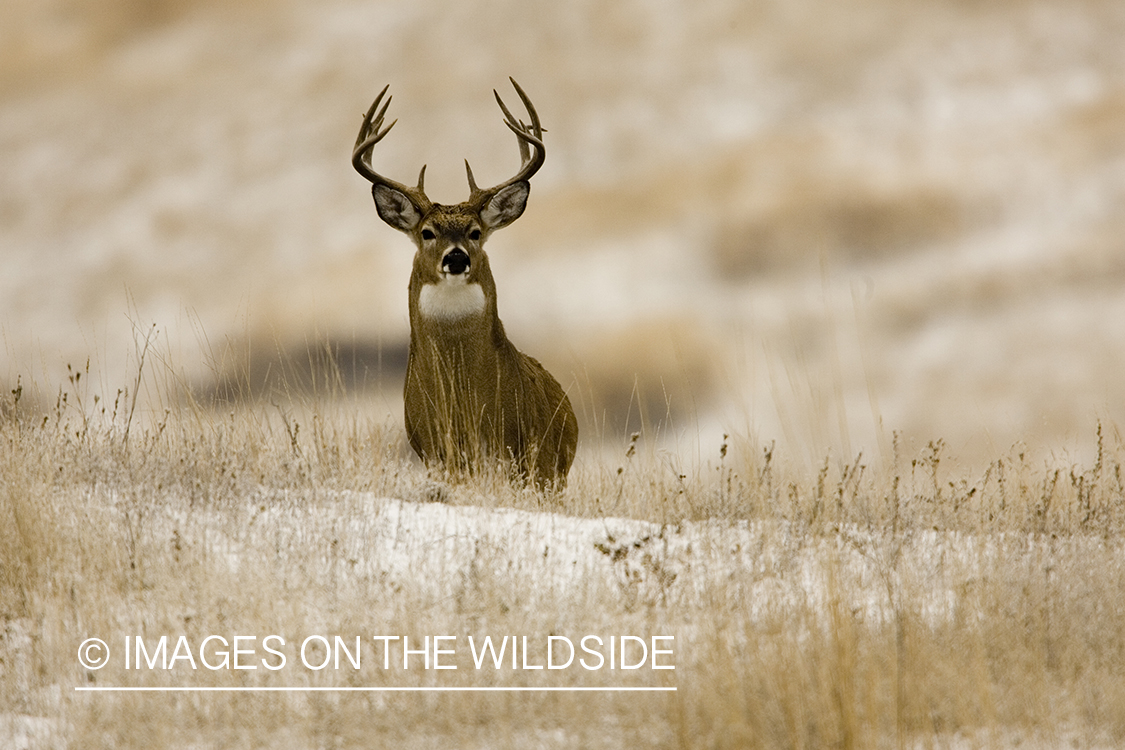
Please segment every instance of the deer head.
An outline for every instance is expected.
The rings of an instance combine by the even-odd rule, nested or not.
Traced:
[[[514,177],[492,188],[482,189],[477,186],[469,162],[465,162],[470,191],[469,200],[453,206],[434,204],[424,192],[425,165],[421,169],[416,187],[409,187],[376,173],[371,166],[371,151],[389,132],[397,120],[381,128],[391,97],[382,100],[389,87],[384,87],[367,112],[353,151],[353,164],[356,170],[372,183],[372,193],[379,215],[387,224],[411,237],[418,249],[415,270],[421,272],[425,283],[469,284],[474,276],[491,279],[490,274],[474,274],[474,268],[487,263],[482,246],[492,232],[510,224],[523,214],[530,191],[530,179],[545,162],[545,150],[542,140],[543,130],[533,104],[513,79],[513,85],[527,109],[531,120],[529,124],[522,123],[513,116],[495,90],[494,95],[505,116],[505,123],[518,137],[521,156],[521,169]]]

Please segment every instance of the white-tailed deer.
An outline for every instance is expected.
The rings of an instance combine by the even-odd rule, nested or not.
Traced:
[[[434,203],[424,194],[424,165],[416,187],[409,187],[377,174],[371,166],[371,152],[396,123],[381,127],[391,100],[384,87],[365,115],[351,159],[356,170],[373,184],[372,193],[380,218],[392,227],[410,236],[417,247],[409,284],[410,343],[405,388],[405,423],[411,446],[427,464],[439,463],[452,472],[471,472],[490,464],[505,463],[512,475],[527,478],[539,486],[563,487],[575,454],[578,429],[571,403],[558,382],[534,359],[517,350],[508,339],[498,315],[496,287],[483,246],[491,233],[514,222],[524,212],[530,189],[530,179],[544,163],[543,130],[532,102],[513,79],[512,83],[530,115],[527,125],[514,117],[494,90],[507,125],[517,136],[522,162],[517,175],[489,189],[480,189],[466,160],[470,195],[468,201],[450,206]]]

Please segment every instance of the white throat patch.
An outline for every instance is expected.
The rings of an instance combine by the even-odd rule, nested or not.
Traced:
[[[440,283],[423,285],[419,297],[419,310],[422,317],[443,320],[455,320],[468,316],[483,313],[486,307],[486,301],[484,291],[479,283],[466,283],[462,280],[444,279]]]

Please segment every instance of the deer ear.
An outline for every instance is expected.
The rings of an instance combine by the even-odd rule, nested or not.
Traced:
[[[374,184],[372,191],[378,214],[385,223],[403,232],[410,232],[416,227],[422,217],[421,211],[405,193],[385,185]]]
[[[485,205],[480,214],[481,220],[490,231],[507,226],[521,216],[525,209],[530,189],[530,183],[526,181],[518,181],[497,192]]]

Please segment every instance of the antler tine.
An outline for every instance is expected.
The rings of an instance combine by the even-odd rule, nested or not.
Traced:
[[[422,206],[430,203],[424,192],[423,186],[425,166],[421,170],[417,187],[409,188],[398,182],[385,177],[375,172],[371,164],[371,154],[373,147],[385,137],[397,122],[397,118],[384,128],[382,126],[387,110],[393,97],[388,96],[384,103],[383,98],[389,88],[389,83],[380,92],[366,113],[357,137],[352,159],[353,166],[359,174],[372,183],[386,185],[410,196]]]
[[[475,197],[491,196],[513,183],[529,180],[542,166],[545,161],[545,149],[542,139],[543,129],[536,111],[530,99],[514,79],[509,78],[529,114],[530,122],[526,124],[515,117],[507,107],[498,93],[494,89],[494,96],[505,117],[504,123],[517,137],[521,158],[521,167],[519,172],[512,178],[488,190],[478,190],[472,178],[471,170],[468,171],[471,191]],[[535,150],[534,156],[530,151],[532,146]]]
[[[514,79],[510,77],[509,79],[521,99],[531,118],[531,125],[526,125],[514,117],[504,104],[498,93],[494,89],[494,94],[500,106],[508,121],[513,124],[518,125],[518,130],[528,134],[528,127],[532,128],[536,137],[541,137],[542,132],[546,132],[541,127],[538,116],[533,104],[528,96]]]
[[[468,182],[470,188],[470,192],[474,194],[479,192],[479,189],[475,181],[471,166],[466,158],[465,164]]]

